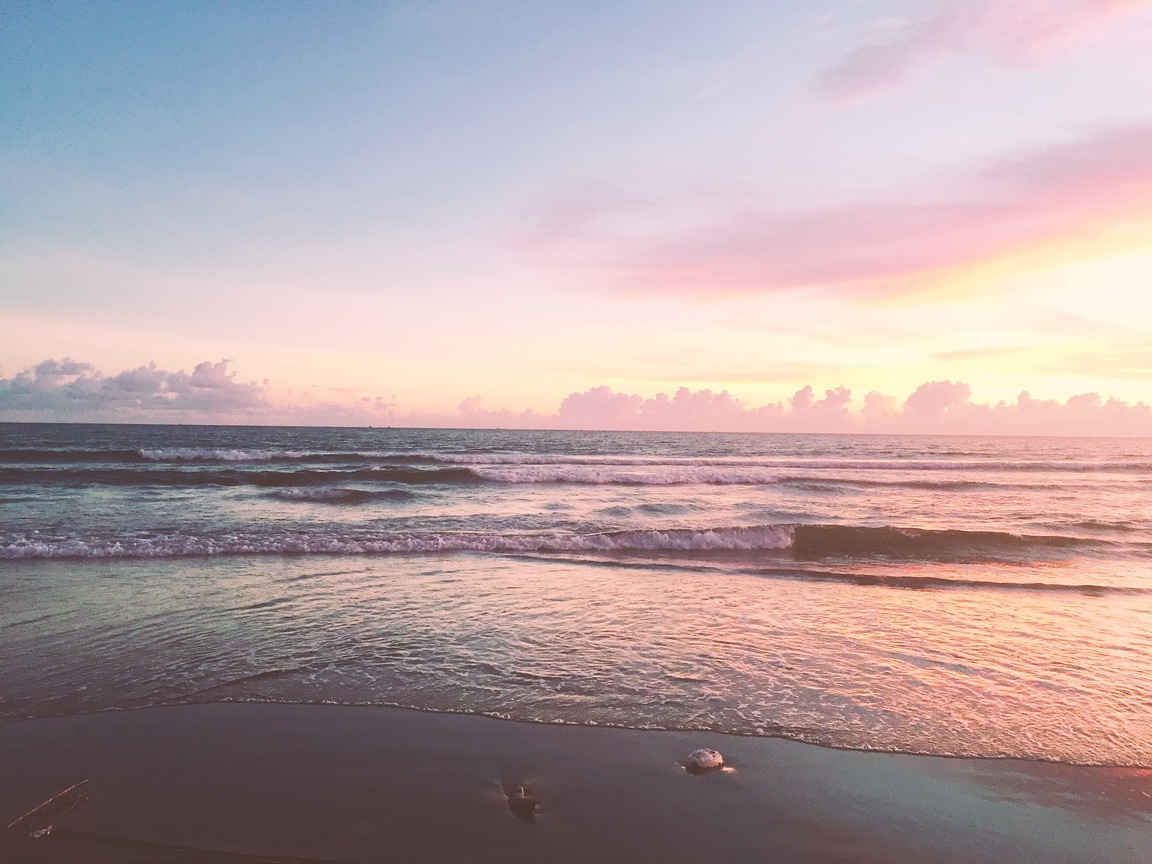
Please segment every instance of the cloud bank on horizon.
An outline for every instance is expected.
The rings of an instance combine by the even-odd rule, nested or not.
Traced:
[[[1064,401],[1037,399],[1025,390],[1012,402],[982,403],[973,401],[969,384],[948,380],[925,382],[903,399],[870,390],[857,408],[851,390],[841,386],[818,393],[808,384],[784,400],[755,407],[725,391],[693,390],[686,387],[648,397],[600,386],[566,395],[554,413],[484,409],[481,397],[468,397],[450,415],[400,411],[381,397],[364,397],[352,404],[278,405],[268,398],[268,382],[240,381],[225,361],[197,363],[192,372],[162,370],[153,363],[106,376],[91,364],[67,358],[60,361],[49,359],[0,382],[0,422],[38,421],[179,423],[184,422],[326,425],[668,431],[952,434],[1126,436],[1152,436],[1152,406],[1088,393],[1077,394]]]

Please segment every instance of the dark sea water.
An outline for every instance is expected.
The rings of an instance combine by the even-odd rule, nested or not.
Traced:
[[[1028,757],[1079,763],[1152,766],[1152,440],[49,425],[0,423],[0,720],[176,703],[241,700],[395,705],[538,721],[776,735],[833,746],[936,754]]]

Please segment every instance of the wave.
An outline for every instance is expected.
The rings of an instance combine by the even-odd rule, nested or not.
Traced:
[[[635,485],[644,486],[695,485],[765,485],[777,482],[776,474],[761,470],[701,469],[661,470],[617,470],[578,466],[537,469],[509,469],[471,468],[462,466],[408,467],[381,465],[344,470],[307,468],[287,470],[262,470],[161,467],[144,466],[132,468],[63,468],[29,467],[0,468],[0,484],[23,484],[199,487],[252,485],[262,487],[329,486],[339,483],[361,481],[389,482],[410,485],[471,485],[483,483],[524,484]]]
[[[1045,460],[890,458],[864,458],[854,457],[832,458],[751,456],[711,457],[644,456],[605,454],[586,455],[510,452],[506,453],[425,453],[418,454],[381,454],[378,458],[391,460],[402,456],[435,463],[487,466],[545,466],[549,465],[717,467],[834,470],[960,471],[1041,471],[1064,472],[1110,471],[1152,473],[1152,462],[1138,460]]]
[[[15,464],[97,463],[102,462],[141,462],[146,460],[138,450],[102,450],[16,448],[18,449],[0,449],[0,463]]]
[[[394,453],[383,451],[340,451],[292,450],[269,448],[170,447],[164,448],[116,449],[21,448],[0,449],[0,463],[8,464],[115,463],[175,464],[198,463],[244,463],[248,462],[285,463],[318,462],[326,463],[455,464],[450,460],[445,460],[430,454],[408,453]]]
[[[817,491],[841,487],[864,488],[900,488],[947,491],[970,491],[1004,489],[1051,489],[1055,484],[1006,483],[975,480],[881,479],[808,476],[781,476],[778,482],[783,485],[792,485]]]
[[[912,590],[956,588],[1035,592],[1071,593],[1090,596],[1123,595],[1145,596],[1152,595],[1152,588],[1079,583],[998,580],[953,576],[932,576],[894,571],[884,573],[866,572],[841,572],[798,567],[793,565],[767,568],[739,568],[736,572],[785,581],[829,582]],[[725,574],[732,572],[731,561],[710,562],[695,560],[688,562],[676,562],[665,560],[645,561],[549,555],[543,556],[529,553],[521,556],[527,560],[538,560],[575,565],[587,565],[632,570],[666,571],[671,570],[688,572]]]
[[[1077,584],[1053,582],[1015,581],[942,576],[906,575],[895,573],[847,573],[823,571],[770,568],[758,571],[759,575],[774,578],[820,582],[838,582],[866,586],[877,586],[917,590],[946,588],[1081,594],[1091,596],[1102,596],[1111,594],[1128,595],[1152,595],[1152,589],[1123,586],[1110,586],[1088,583]]]
[[[330,531],[239,533],[197,536],[177,535],[140,538],[51,538],[21,535],[0,542],[0,558],[141,558],[268,554],[362,554],[463,552],[519,553],[532,552],[662,552],[778,550],[788,548],[792,541],[791,526],[622,531],[585,534],[386,533],[355,536]]]
[[[718,457],[646,456],[608,454],[431,452],[372,450],[305,450],[266,448],[186,447],[159,447],[135,449],[0,448],[0,464],[114,463],[193,464],[270,463],[365,463],[385,465],[440,465],[486,467],[620,467],[645,469],[676,468],[701,468],[795,470],[890,471],[920,472],[935,471],[1087,473],[1091,472],[1152,474],[1152,462],[1141,459],[1103,461],[974,459],[830,458],[751,456]]]
[[[336,530],[330,527],[291,532],[273,530],[196,535],[182,534],[111,537],[50,536],[42,532],[14,533],[0,539],[0,558],[137,558],[275,554],[306,555],[476,552],[487,553],[621,553],[658,556],[709,554],[736,555],[744,559],[785,554],[792,560],[970,562],[1022,562],[1051,560],[1095,552],[1152,554],[1146,546],[1055,535],[1021,535],[1002,532],[804,524],[776,524],[756,526],[631,530],[584,533],[384,532]],[[324,490],[329,493],[361,490]]]
[[[609,466],[650,468],[663,466],[684,467],[706,467],[831,470],[877,471],[1078,472],[1121,472],[1152,473],[1152,462],[1139,461],[1007,460],[872,459],[846,458],[836,459],[784,457],[727,457],[721,458],[681,457],[504,453],[499,454],[443,453],[424,453],[415,458],[435,463],[488,466]],[[392,459],[401,454],[394,454],[380,458]]]
[[[459,485],[481,483],[484,479],[469,468],[394,468],[384,466],[355,469],[348,471],[315,469],[255,471],[236,469],[124,468],[86,468],[68,469],[46,468],[0,468],[0,483],[15,484],[50,484],[134,486],[165,486],[180,487],[252,485],[262,487],[330,486],[336,483],[360,480],[397,483],[409,485],[440,484]]]
[[[494,469],[489,467],[476,469],[476,475],[486,481],[510,484],[554,484],[668,486],[687,485],[769,485],[779,482],[779,474],[761,469],[733,468],[685,468],[671,471],[664,465],[653,466],[659,470],[615,470],[582,465],[578,466],[537,467],[526,469]]]
[[[846,559],[875,558],[909,559],[929,561],[1008,561],[1045,559],[1062,553],[1072,555],[1079,551],[1112,547],[1107,541],[1060,535],[1029,535],[1006,532],[947,529],[923,529],[886,526],[812,525],[794,525],[792,552],[799,559],[841,558]]]
[[[176,447],[174,448],[147,448],[137,451],[138,456],[147,461],[170,462],[195,461],[216,462],[240,462],[281,460],[294,461],[322,454],[309,454],[299,451],[287,451],[267,449],[192,448]]]
[[[539,484],[605,486],[754,486],[785,485],[823,494],[852,489],[899,488],[946,492],[964,492],[1007,489],[1020,490],[1053,488],[1047,483],[1000,482],[987,479],[906,477],[878,478],[785,474],[778,471],[741,465],[673,466],[663,464],[608,466],[597,464],[474,466],[410,462],[398,464],[370,464],[335,467],[225,467],[208,464],[169,465],[154,463],[104,467],[30,466],[0,467],[0,485],[91,485],[192,487],[221,486],[295,487],[326,486],[365,481],[414,485]]]
[[[293,487],[327,485],[344,480],[365,480],[413,485],[464,485],[480,483],[483,479],[470,470],[463,468],[397,468],[381,467],[346,471],[314,470],[250,472],[242,475],[244,482],[261,487]]]
[[[203,463],[222,462],[277,462],[296,463],[305,462],[328,463],[381,463],[410,465],[417,464],[441,464],[445,461],[428,454],[395,453],[376,451],[319,451],[203,448],[152,448],[136,451],[142,459],[152,462],[199,462]]]
[[[1073,523],[1073,527],[1089,531],[1099,531],[1119,533],[1133,533],[1141,530],[1140,526],[1136,523],[1132,521],[1120,521],[1114,522],[1089,519]]]
[[[410,501],[416,497],[412,493],[402,489],[366,490],[351,488],[319,488],[315,489],[287,488],[272,493],[273,497],[287,501],[334,504],[358,504],[376,501]]]

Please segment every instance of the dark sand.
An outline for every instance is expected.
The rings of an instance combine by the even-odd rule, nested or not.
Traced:
[[[1011,760],[967,760],[837,751],[775,739],[531,724],[380,708],[223,704],[160,708],[11,723],[0,726],[0,825],[5,825],[51,795],[87,777],[98,777],[90,796],[57,821],[51,835],[33,841],[24,824],[0,837],[0,861],[229,861],[320,860],[426,862],[987,862],[997,864],[1084,862],[1152,863],[1152,771],[1069,767]],[[700,745],[719,749],[736,771],[691,776],[677,762]],[[541,801],[540,814],[531,825],[512,813],[500,788],[521,784]]]

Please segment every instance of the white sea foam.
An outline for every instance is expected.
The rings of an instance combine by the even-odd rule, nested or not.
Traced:
[[[513,484],[546,483],[570,483],[600,485],[621,484],[648,485],[677,485],[700,484],[729,485],[765,485],[775,483],[780,479],[776,472],[762,469],[741,467],[699,467],[671,468],[658,465],[647,468],[635,468],[624,470],[586,465],[567,465],[554,467],[491,468],[487,467],[472,469],[485,480]]]
[[[305,452],[264,449],[194,448],[177,447],[173,448],[146,448],[138,451],[139,455],[148,460],[169,462],[174,461],[217,461],[234,462],[267,461],[278,459],[300,459],[308,456]]]
[[[337,488],[322,488],[316,489],[290,488],[276,490],[275,497],[285,500],[324,502],[345,500],[355,493],[366,494],[360,490]]]
[[[1152,465],[1142,461],[1089,460],[991,459],[946,459],[922,458],[895,460],[885,458],[753,456],[700,457],[617,454],[573,454],[517,452],[495,453],[461,453],[418,451],[334,451],[222,448],[169,447],[165,448],[144,448],[137,451],[143,459],[161,462],[191,462],[200,461],[233,462],[336,460],[417,463],[421,462],[480,467],[553,468],[560,471],[609,467],[665,470],[669,468],[696,470],[711,468],[744,470],[759,469],[778,470],[883,471],[916,472],[920,471],[1027,472],[1125,472],[1146,473],[1152,470]]]
[[[645,530],[587,534],[471,534],[465,533],[376,535],[352,538],[342,534],[321,531],[308,534],[275,533],[227,534],[211,537],[183,536],[107,539],[16,537],[0,543],[0,558],[15,559],[46,558],[147,558],[266,554],[362,554],[460,552],[522,553],[541,552],[658,552],[786,549],[794,540],[791,526],[761,526],[691,530]]]
[[[502,453],[471,454],[463,453],[426,453],[422,454],[394,454],[398,457],[417,457],[436,462],[474,466],[566,466],[668,467],[702,468],[709,467],[786,469],[914,472],[918,471],[1087,472],[1152,472],[1152,464],[1139,461],[1126,461],[1005,459],[943,459],[921,458],[903,460],[854,458],[737,456],[727,457],[663,457],[657,456]]]

